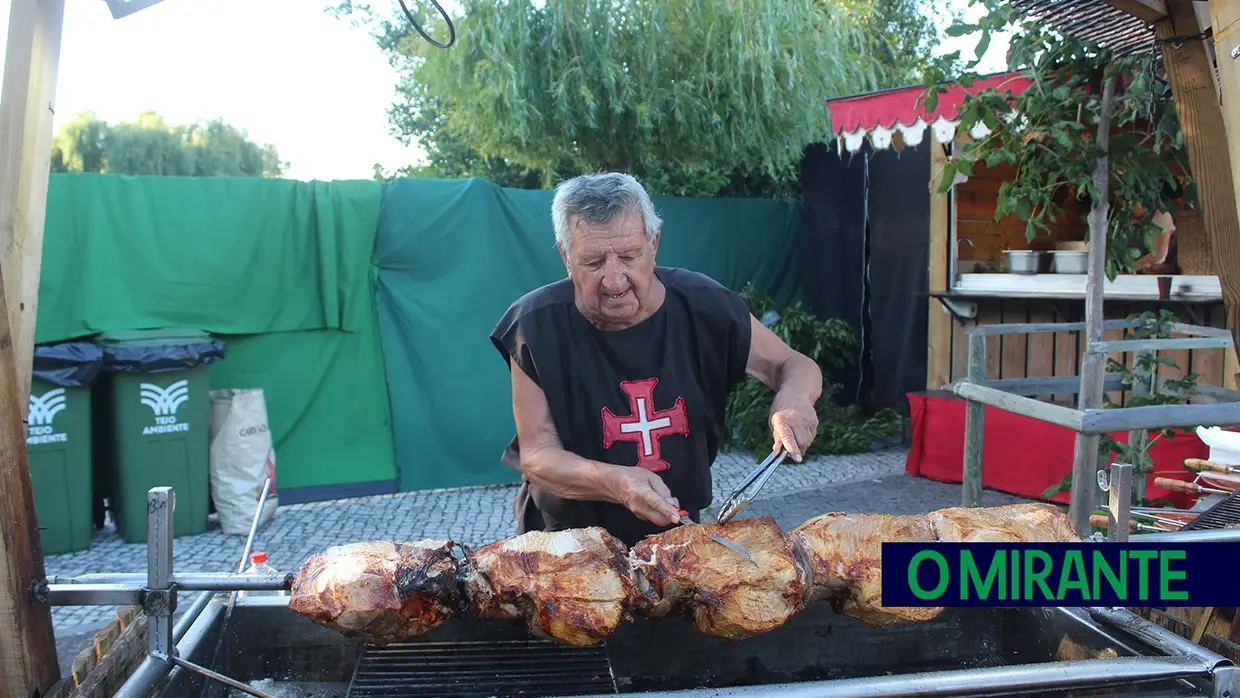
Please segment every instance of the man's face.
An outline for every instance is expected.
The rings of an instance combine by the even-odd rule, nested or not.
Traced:
[[[655,260],[659,239],[658,234],[652,242],[647,241],[641,215],[637,210],[630,210],[606,224],[594,224],[578,219],[572,220],[571,256],[560,250],[569,276],[574,286],[578,308],[595,324],[605,329],[621,329],[644,319],[643,308],[649,307],[654,279]]]

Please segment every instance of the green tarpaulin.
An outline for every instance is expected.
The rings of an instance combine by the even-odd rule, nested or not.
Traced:
[[[372,256],[382,193],[381,184],[367,181],[319,183],[250,178],[178,178],[56,173],[49,184],[36,339],[44,343],[110,330],[192,326],[223,336],[228,358],[210,368],[212,387],[264,388],[278,461],[279,487],[283,499],[295,498],[295,490],[393,481],[396,477],[385,377],[377,327]]]
[[[307,183],[267,179],[129,177],[113,175],[56,174],[49,189],[36,342],[47,343],[112,330],[195,326],[223,338],[228,358],[209,369],[213,388],[264,388],[276,450],[282,502],[373,492],[491,484],[516,480],[498,458],[513,429],[507,373],[487,337],[503,310],[520,294],[564,275],[548,215],[552,192],[505,190],[481,180]],[[801,224],[799,203],[771,201],[655,198],[665,222],[659,263],[701,270],[737,290],[750,280],[784,304],[801,290],[797,255]]]
[[[259,333],[315,329],[359,330],[370,307],[369,275],[381,188],[377,182],[305,183],[278,179],[141,177],[86,174],[58,174],[50,177],[36,342],[42,343],[109,330],[189,325],[221,333]]]
[[[488,339],[489,332],[511,302],[525,292],[564,276],[564,269],[554,245],[550,208],[553,192],[502,189],[482,180],[408,180],[390,182],[384,196],[376,252],[379,269],[377,300],[394,424],[396,450],[401,490],[492,484],[516,481],[516,474],[500,463],[501,450],[513,434],[509,382],[505,366]],[[800,203],[753,200],[655,198],[655,204],[664,220],[658,262],[698,270],[737,290],[751,281],[782,305],[799,295],[801,276],[797,256],[801,228]]]

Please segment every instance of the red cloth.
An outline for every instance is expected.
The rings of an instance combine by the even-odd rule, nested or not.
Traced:
[[[983,487],[1027,498],[1042,499],[1045,490],[1060,481],[1072,468],[1075,432],[1068,428],[986,406],[984,414],[983,466]],[[953,395],[910,393],[912,444],[906,463],[906,473],[940,481],[956,483],[962,481],[966,401]],[[1170,500],[1177,508],[1190,508],[1196,500],[1196,496],[1171,492],[1153,485],[1154,476],[1192,481],[1195,474],[1182,466],[1186,458],[1207,458],[1210,449],[1194,433],[1174,430],[1174,439],[1160,437],[1150,450],[1156,473],[1147,476],[1146,497]],[[1055,503],[1068,504],[1069,494],[1065,491],[1052,499]],[[1126,442],[1127,434],[1111,434],[1117,441]]]

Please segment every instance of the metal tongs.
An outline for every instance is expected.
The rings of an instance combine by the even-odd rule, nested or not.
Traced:
[[[708,535],[708,538],[720,544],[738,554],[746,558],[751,562],[756,563],[752,553],[745,549],[718,535]],[[682,525],[696,525],[694,521],[688,517],[688,513],[684,510],[679,510],[680,518],[679,523]]]
[[[781,449],[776,449],[753,471],[749,475],[745,481],[724,500],[717,518],[717,523],[723,524],[731,520],[741,511],[751,504],[757,494],[764,486],[771,475],[784,460],[787,454]]]

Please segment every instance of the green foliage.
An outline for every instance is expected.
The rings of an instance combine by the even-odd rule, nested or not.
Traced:
[[[1188,404],[1195,395],[1199,373],[1189,373],[1185,377],[1163,381],[1160,386],[1153,380],[1160,366],[1179,371],[1180,367],[1174,359],[1151,352],[1138,352],[1131,368],[1127,364],[1107,357],[1107,372],[1121,377],[1126,397],[1125,408],[1159,405]],[[1143,482],[1155,468],[1150,452],[1158,440],[1175,438],[1171,429],[1155,429],[1147,431],[1145,440],[1121,442],[1106,434],[1101,435],[1099,442],[1100,463],[1119,462],[1133,464],[1133,482]],[[1172,312],[1165,309],[1155,313],[1150,311],[1129,315],[1127,320],[1136,326],[1125,329],[1123,339],[1128,340],[1170,338],[1172,326],[1181,320]],[[1046,499],[1071,490],[1072,473],[1068,473],[1060,482],[1047,489],[1043,494]],[[1133,487],[1133,506],[1162,506],[1167,502],[1145,498],[1139,493],[1143,488]],[[1112,409],[1122,407],[1104,394],[1103,407]],[[1148,389],[1139,394],[1132,389],[1139,385]]]
[[[819,422],[817,437],[806,455],[859,453],[872,450],[876,440],[897,436],[902,432],[905,422],[904,417],[894,410],[885,410],[867,418],[854,406],[842,407],[833,400],[840,387],[826,379],[823,394],[816,406]],[[854,364],[859,342],[851,327],[837,318],[820,320],[798,302],[779,312],[770,329],[791,347],[817,361],[826,376],[832,371],[846,368]],[[764,453],[774,446],[769,420],[775,392],[759,381],[749,378],[729,396],[726,418],[734,431],[725,441],[725,447],[741,448],[756,453]],[[760,293],[750,284],[741,291],[753,314],[760,319],[775,308],[772,299]]]
[[[187,125],[169,125],[158,115],[149,111],[141,114],[136,121],[111,125],[98,119],[90,112],[79,114],[63,126],[53,140],[51,166],[52,172],[88,172],[139,175],[190,176],[279,177],[289,164],[281,161],[274,145],[261,146],[250,141],[245,132],[218,120]]]
[[[933,46],[938,36],[928,15],[933,0],[798,0],[782,3],[724,0],[464,0],[454,18],[458,40],[450,50],[440,50],[422,40],[401,15],[387,21],[364,2],[341,0],[332,12],[369,28],[400,75],[399,101],[389,112],[394,133],[406,143],[416,141],[427,151],[427,162],[393,174],[444,177],[481,176],[504,186],[547,188],[566,176],[601,170],[623,170],[640,178],[651,193],[687,196],[798,196],[797,171],[805,146],[821,141],[827,131],[825,99],[911,82],[921,61],[913,51]],[[431,7],[410,6],[431,36],[446,37],[446,26]]]
[[[1063,204],[1071,197],[1088,203],[1101,195],[1092,179],[1096,161],[1105,154],[1110,158],[1106,273],[1109,279],[1129,271],[1144,251],[1152,249],[1160,229],[1151,219],[1154,212],[1170,210],[1173,192],[1183,190],[1190,205],[1196,205],[1191,182],[1176,175],[1189,172],[1184,142],[1166,80],[1156,71],[1155,55],[1119,56],[1094,43],[1057,34],[1050,24],[1021,22],[1019,11],[1004,0],[978,0],[989,12],[975,24],[956,23],[948,32],[954,36],[977,34],[979,55],[996,32],[1013,31],[1009,52],[1009,69],[1031,79],[1034,84],[1018,96],[1010,86],[991,87],[966,98],[961,108],[959,132],[967,132],[981,122],[991,133],[964,148],[948,161],[941,179],[941,192],[949,189],[957,173],[968,176],[980,162],[990,166],[1010,164],[1019,168],[1016,177],[1000,186],[995,220],[1014,213],[1026,222],[1026,238],[1031,241],[1064,214]],[[1104,154],[1096,139],[1104,82],[1119,77],[1110,127],[1110,149]],[[934,66],[925,72],[925,106],[932,110],[948,76]],[[954,78],[966,88],[982,76],[967,70]]]

